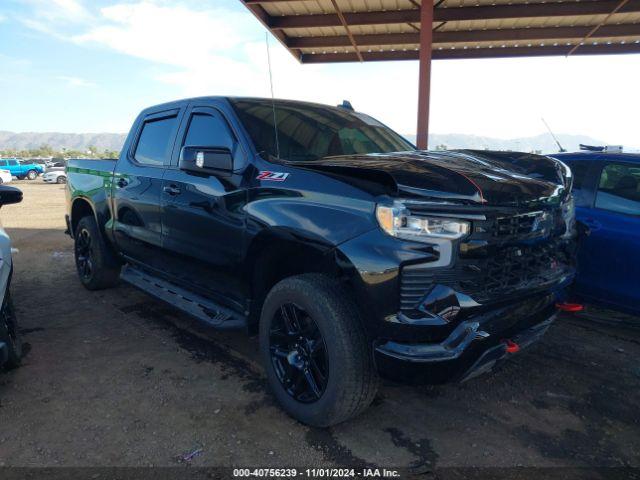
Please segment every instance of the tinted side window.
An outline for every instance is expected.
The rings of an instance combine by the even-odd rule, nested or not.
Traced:
[[[573,174],[574,180],[574,189],[580,190],[583,186],[584,182],[586,179],[588,171],[590,167],[591,163],[586,161],[584,162],[577,162],[567,162]]]
[[[10,166],[17,166],[18,164],[19,163],[15,160],[9,160],[9,162],[8,162]]]
[[[233,135],[224,118],[216,113],[208,114],[200,113],[196,113],[192,115],[184,143],[187,146],[214,147],[224,147],[229,148],[233,153],[236,142]]]
[[[595,207],[599,208],[627,214],[640,215],[640,166],[627,165],[623,164],[609,164],[603,168],[599,183]]]
[[[6,160],[2,160],[1,162],[0,160],[0,166],[7,166],[7,162]]]
[[[587,174],[591,166],[591,162],[582,161],[575,161],[571,162],[566,162],[571,169],[573,176],[573,187],[572,192],[577,206],[587,206],[587,199],[583,192],[583,189],[588,178]]]
[[[134,156],[135,160],[139,163],[147,165],[161,166],[169,161],[170,156],[177,123],[177,116],[154,120],[145,122],[137,144]]]

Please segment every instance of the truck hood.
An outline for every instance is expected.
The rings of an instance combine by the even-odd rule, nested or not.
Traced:
[[[335,174],[341,176],[354,177],[371,181],[386,182],[400,194],[455,202],[501,206],[516,206],[549,201],[565,192],[567,182],[563,176],[563,164],[548,157],[524,153],[461,150],[441,152],[423,151],[329,157],[309,162],[295,162],[296,166]]]

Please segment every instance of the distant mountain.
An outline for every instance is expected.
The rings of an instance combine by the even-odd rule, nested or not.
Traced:
[[[447,149],[454,149],[505,150],[531,152],[539,151],[543,153],[551,153],[558,152],[558,148],[552,137],[547,132],[536,136],[510,139],[503,139],[463,134],[433,134],[429,136],[429,145],[432,150],[441,145],[445,145]],[[575,151],[579,150],[579,144],[596,145],[607,145],[607,143],[590,137],[581,135],[560,134],[556,136],[566,151]],[[406,138],[415,143],[416,135],[405,135]]]
[[[55,150],[85,150],[90,146],[94,146],[100,150],[106,150],[119,151],[124,143],[126,136],[125,134],[106,133],[39,133],[33,132],[17,133],[5,131],[0,131],[0,150],[18,150],[35,149],[47,144]]]

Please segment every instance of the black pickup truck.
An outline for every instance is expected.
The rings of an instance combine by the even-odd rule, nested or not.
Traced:
[[[270,386],[284,409],[298,420],[314,426],[331,426],[361,412],[373,401],[380,375],[409,381],[438,383],[465,380],[490,369],[498,362],[540,338],[556,316],[556,296],[573,278],[574,217],[570,170],[560,161],[532,154],[480,151],[421,151],[380,122],[353,109],[282,100],[208,97],[173,102],[145,109],[135,121],[118,160],[70,160],[68,167],[68,229],[75,241],[75,258],[81,282],[90,290],[112,287],[120,278],[217,328],[242,328],[260,337],[261,356]]]

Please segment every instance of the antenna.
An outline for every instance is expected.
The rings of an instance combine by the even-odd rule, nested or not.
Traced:
[[[270,54],[269,40],[269,36],[268,32],[265,32],[265,38],[266,44],[269,75],[271,94],[274,125],[275,140],[276,146],[276,155],[279,160],[280,158],[280,151],[278,129],[276,111],[275,102],[273,81],[272,72],[272,68]]]
[[[566,152],[566,149],[564,149],[557,138],[554,134],[549,126],[543,117],[541,119],[544,124],[557,145],[561,153]]]

